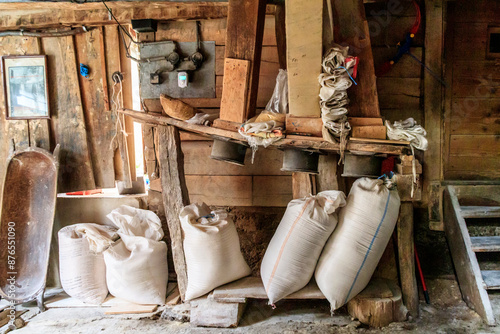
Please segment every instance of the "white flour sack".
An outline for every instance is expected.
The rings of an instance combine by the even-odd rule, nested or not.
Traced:
[[[360,178],[354,182],[347,200],[346,206],[339,211],[339,224],[326,244],[320,257],[315,272],[315,278],[319,288],[331,304],[332,311],[342,306],[364,289],[368,283],[386,247],[394,229],[399,213],[400,199],[396,189],[389,190],[382,179]]]
[[[161,240],[164,235],[159,218],[154,212],[122,205],[106,216],[119,228],[118,233],[121,239],[103,253],[106,266],[106,272],[107,284],[109,291],[112,295],[136,304],[165,304],[168,276],[167,245]]]
[[[323,191],[316,195],[294,200],[289,203],[282,219],[267,249],[261,265],[261,275],[270,305],[306,286],[312,277],[319,257],[324,246],[337,224],[337,209],[345,205],[345,196],[343,192],[337,191]]]
[[[75,224],[63,228],[58,232],[59,248],[59,256],[60,278],[63,289],[68,295],[85,303],[94,304],[101,304],[105,299],[108,293],[108,289],[106,283],[106,275],[105,264],[102,252],[113,243],[118,236],[115,229],[111,227],[95,224]]]
[[[186,260],[188,282],[185,297],[187,301],[202,296],[217,287],[249,275],[251,270],[245,261],[241,253],[239,239],[236,228],[232,220],[228,219],[226,212],[212,212],[208,206],[204,204],[192,204],[183,208],[179,216],[184,236],[183,246]]]
[[[106,271],[107,285],[110,293],[114,296],[136,304],[165,304],[168,279],[167,246],[165,242],[149,239],[144,237],[132,236],[120,234],[121,239],[104,253],[104,257],[106,265]]]

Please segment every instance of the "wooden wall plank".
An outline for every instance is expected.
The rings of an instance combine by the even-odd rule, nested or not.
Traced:
[[[494,0],[492,1],[475,1],[471,2],[467,1],[460,1],[455,4],[456,17],[455,22],[462,24],[462,25],[472,23],[482,22],[493,23],[500,23],[500,18],[498,14],[500,11],[500,3]]]
[[[192,42],[196,41],[195,21],[164,21],[159,23],[155,39],[157,41],[171,40],[177,42]],[[217,46],[221,46],[225,45],[226,38],[227,18],[218,18],[220,19],[200,20],[200,32],[202,41],[215,41]],[[274,20],[274,16],[266,15],[264,29],[262,46],[272,46],[276,45],[275,29]]]
[[[392,67],[390,71],[383,75],[382,77],[390,77],[413,78],[421,78],[422,74],[422,68],[420,64],[409,56],[406,55],[401,58],[401,60]],[[373,51],[374,65],[376,69],[382,64],[388,61],[392,58],[397,54],[397,47],[373,47]],[[422,59],[423,51],[423,47],[414,47],[409,51],[419,59]]]
[[[452,135],[450,139],[450,155],[472,156],[481,157],[485,155],[491,155],[500,156],[500,135]],[[467,161],[470,163],[475,163],[475,161]]]
[[[287,176],[253,176],[252,185],[252,205],[255,206],[278,207],[285,207],[292,199],[292,175]]]
[[[455,60],[453,63],[453,80],[452,93],[453,98],[469,97],[473,97],[477,99],[496,98],[500,98],[500,68],[494,60],[486,61],[471,61],[473,60],[463,61]]]
[[[210,176],[206,175],[202,176],[194,175],[186,175],[186,182],[191,202],[204,202],[209,205],[240,206],[252,206],[252,176]]]
[[[278,73],[279,69],[279,63],[277,47],[275,46],[263,46],[262,49],[261,57],[260,76],[272,76],[276,77]],[[215,71],[217,76],[221,76],[224,75],[224,62],[225,46],[216,46],[216,69]],[[263,83],[267,80],[259,80],[259,88]]]
[[[111,146],[111,142],[115,135],[115,124],[112,119],[107,100],[108,93],[105,89],[103,82],[107,81],[106,72],[102,72],[102,65],[105,55],[101,53],[101,45],[104,41],[100,29],[94,29],[87,33],[76,35],[75,38],[77,58],[77,63],[87,65],[90,69],[89,79],[79,75],[79,80],[82,98],[82,103],[88,136],[88,144],[91,154],[92,164],[96,186],[100,188],[111,188],[115,186],[115,175],[114,171],[113,150]]]
[[[62,192],[95,189],[95,184],[91,160],[87,143],[87,135],[78,78],[78,72],[73,37],[62,37],[58,38],[43,38],[42,43],[44,52],[48,57],[50,106],[52,126],[55,136],[55,143],[61,145],[58,191]]]
[[[287,2],[286,7],[286,30],[288,82],[289,96],[289,113],[294,116],[309,117],[320,117],[319,100],[319,92],[320,86],[318,82],[318,76],[321,72],[322,51],[323,7],[323,0],[317,0],[305,2],[297,0]]]
[[[451,109],[450,117],[449,121],[450,135],[496,134],[500,133],[500,98],[496,99],[485,99],[467,98],[465,99],[453,99]]]
[[[244,167],[219,161],[210,158],[213,142],[214,141],[202,141],[182,142],[182,148],[184,153],[185,169],[186,175],[212,175],[216,176],[223,175],[292,175],[288,172],[281,171],[283,152],[279,150],[271,149],[266,149],[260,148],[256,153],[254,163],[251,163],[251,150],[247,150],[247,154],[245,159],[246,163]]]
[[[370,29],[370,37],[372,46],[395,46],[405,38],[405,34],[410,30],[415,21],[416,16],[396,16],[389,13],[389,16],[374,16],[368,15],[371,12],[367,11],[367,17],[368,25]],[[414,46],[423,46],[424,42],[424,29],[419,29],[414,38],[412,44]],[[408,3],[415,13],[413,5],[409,1]]]

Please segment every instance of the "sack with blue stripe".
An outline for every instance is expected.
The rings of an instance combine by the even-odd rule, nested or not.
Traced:
[[[315,272],[315,278],[320,289],[330,303],[332,312],[345,304],[363,290],[369,282],[384,251],[391,237],[399,215],[400,201],[398,193],[391,180],[361,178],[355,181],[348,196],[346,206],[340,210],[338,225],[327,242],[319,259]]]

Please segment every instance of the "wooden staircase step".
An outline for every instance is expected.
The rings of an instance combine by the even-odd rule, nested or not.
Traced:
[[[460,207],[461,213],[463,218],[500,218],[500,206],[462,206]]]
[[[500,290],[500,270],[482,270],[481,273],[486,286],[487,291],[488,290]]]
[[[475,252],[500,252],[500,236],[480,236],[476,237],[471,237],[472,249]]]

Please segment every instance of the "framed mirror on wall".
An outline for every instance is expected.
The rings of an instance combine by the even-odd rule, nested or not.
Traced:
[[[36,119],[49,118],[49,102],[47,78],[47,60],[45,55],[29,55],[27,56],[3,56],[1,63],[6,114],[6,119]]]

